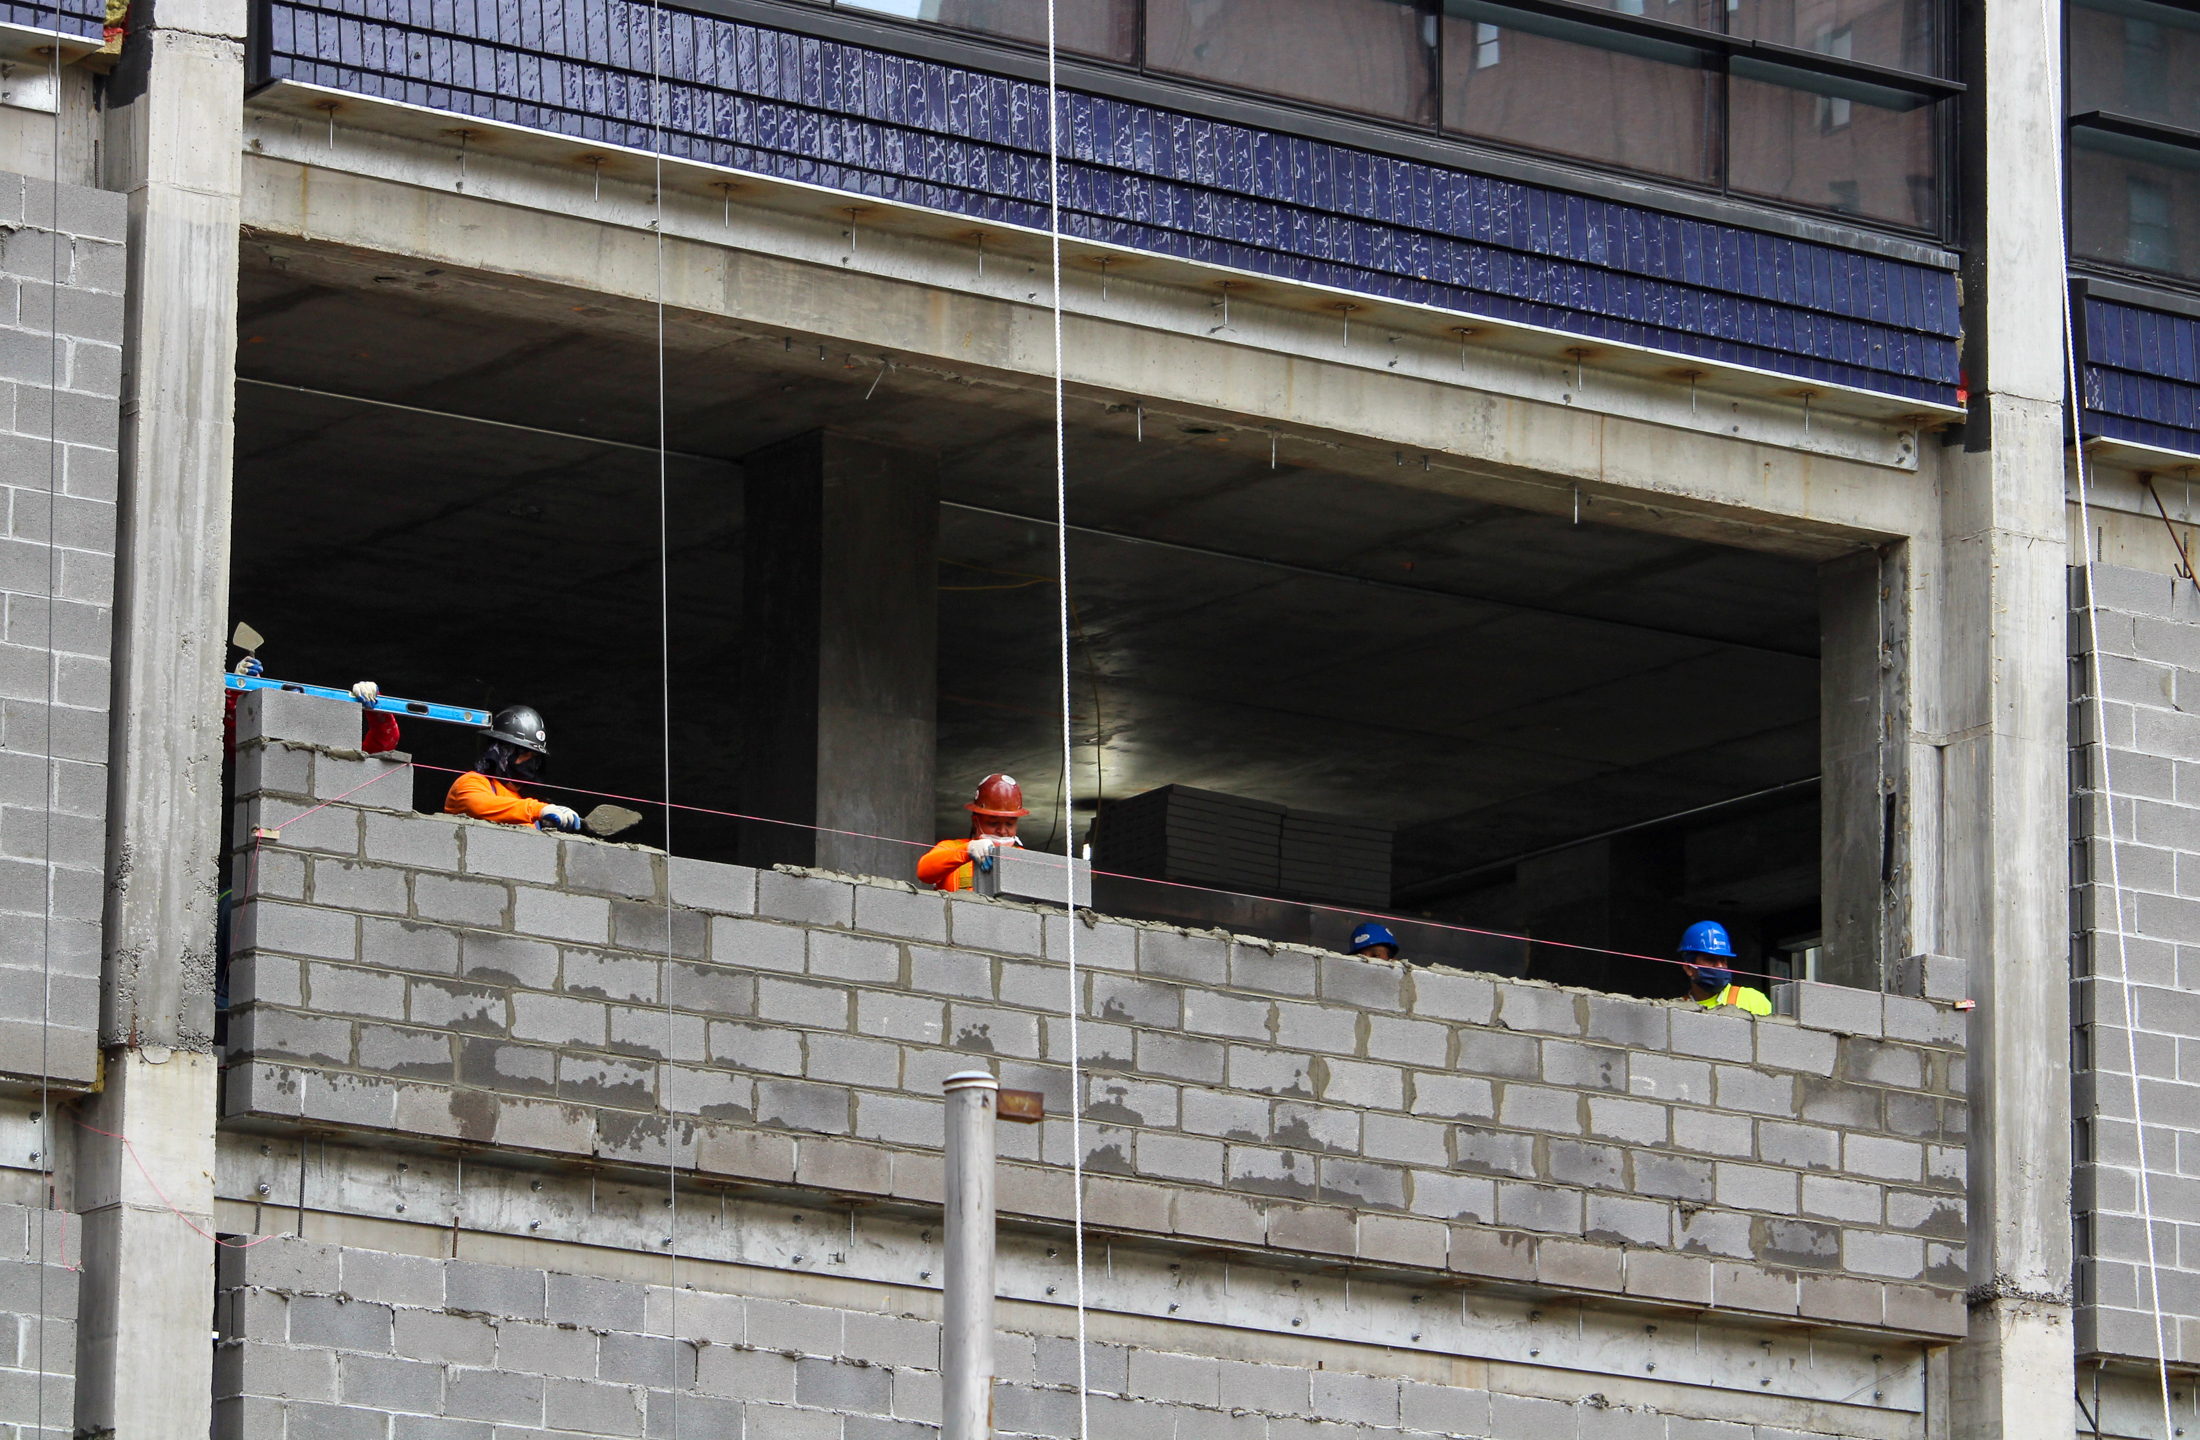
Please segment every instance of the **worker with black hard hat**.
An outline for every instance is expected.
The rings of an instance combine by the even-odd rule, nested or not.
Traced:
[[[1024,805],[1020,784],[1010,775],[995,773],[981,781],[972,800],[964,805],[972,815],[970,837],[944,839],[918,860],[916,871],[919,880],[945,892],[973,888],[975,868],[991,866],[993,851],[1006,847],[1022,847],[1017,835],[1018,821],[1031,812]]]
[[[581,817],[569,807],[547,803],[522,794],[517,785],[540,781],[547,758],[547,729],[541,715],[530,706],[516,705],[499,710],[489,726],[480,731],[485,743],[474,770],[455,778],[447,796],[443,812],[512,825],[533,825],[541,829],[577,833],[582,829]]]

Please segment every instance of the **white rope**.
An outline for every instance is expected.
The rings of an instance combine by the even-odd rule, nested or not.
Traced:
[[[2074,317],[2068,282],[2061,284],[2061,317],[2070,430],[2078,490],[2092,696],[2109,858],[2110,897],[2117,959],[2117,982],[2121,993],[2137,1160],[2137,1186],[2145,1237],[2150,1296],[2154,1322],[2164,1436],[2179,1434],[2173,1418],[2166,1336],[2138,1062],[2138,1025],[2128,960],[2113,779],[2099,630],[2096,564],[2082,418],[2082,393],[2076,356]],[[2068,256],[2068,216],[2062,177],[2064,109],[2057,54],[2061,26],[2056,0],[2043,0],[2043,40],[2050,82],[2046,88],[2052,110],[2052,148],[2056,160],[2059,256]]]
[[[60,45],[54,44],[51,57],[54,98],[51,168],[52,227],[49,236],[49,364],[48,393],[49,469],[46,550],[48,587],[44,662],[46,671],[41,865],[43,870],[42,986],[40,1048],[39,1166],[45,1180],[43,1202],[36,1210],[33,1263],[37,1266],[38,1316],[34,1381],[37,1440],[45,1440],[47,1306],[47,1216],[55,1206],[50,1050],[54,879],[51,858],[52,814],[57,795],[53,741],[54,712],[57,701],[54,610],[58,601],[56,513],[62,482],[57,419],[60,354],[57,313],[60,282],[59,190],[61,171],[62,109]],[[61,29],[60,2],[55,0],[55,32]]]
[[[665,346],[665,292],[663,162],[663,83],[659,50],[660,10],[658,0],[650,0],[651,123],[655,249],[655,337],[659,553],[661,742],[666,901],[663,974],[659,980],[665,1024],[665,1058],[668,1063],[675,1057],[675,1020],[671,995],[670,970],[673,959],[672,766],[670,707],[669,559],[668,445]],[[659,1093],[667,1157],[667,1289],[668,1375],[673,1440],[680,1440],[681,1340],[678,1333],[678,1150],[669,1098]]]
[[[1087,1351],[1087,1307],[1081,1125],[1082,1105],[1078,1015],[1080,1007],[1076,953],[1077,912],[1076,899],[1071,651],[1071,620],[1069,590],[1061,255],[1058,61],[1056,0],[1047,0],[1047,97],[1048,183],[1053,369],[1053,423],[1057,516],[1057,580],[1063,763],[1061,804],[1064,817],[1065,935],[1073,1192],[1073,1227],[1079,1427],[1080,1440],[1089,1435],[1089,1381]]]

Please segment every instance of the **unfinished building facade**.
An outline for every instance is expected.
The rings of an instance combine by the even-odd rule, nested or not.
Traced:
[[[1002,1436],[1744,1440],[2175,1436],[2200,1417],[2200,1001],[2200,594],[2190,561],[2200,430],[2200,15],[2186,1],[1576,0],[630,0],[460,5],[371,0],[0,1],[0,1427],[10,1440],[517,1440],[532,1435],[900,1440],[941,1433],[942,1082],[974,1067],[1043,1097],[1043,1122],[1002,1132],[995,1432]],[[1018,778],[1024,846],[1091,861],[1089,901],[935,889],[914,868],[994,773]],[[444,812],[486,715],[523,703],[546,717],[544,800],[640,812],[615,838]],[[1693,1001],[1676,946],[1711,920],[1773,1014]]]

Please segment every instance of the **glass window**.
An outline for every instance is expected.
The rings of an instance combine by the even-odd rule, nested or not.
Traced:
[[[1046,0],[837,0],[840,7],[935,23],[1039,45],[1046,41]],[[1064,51],[1124,62],[1135,60],[1138,0],[1056,0],[1057,45]]]
[[[2099,112],[2200,131],[2200,126],[2200,47],[2200,13],[2141,0],[2084,0],[2069,10],[2069,87],[2072,114]],[[2172,84],[2172,76],[2185,77],[2182,84]]]
[[[1936,109],[1922,97],[1735,57],[1730,68],[1730,188],[1742,192],[1904,226],[1935,229],[1940,222]]]
[[[1719,179],[1718,75],[1701,52],[1686,46],[1470,0],[1446,0],[1443,126],[1450,130],[1607,164],[1713,184]],[[1683,8],[1646,0],[1652,10]]]
[[[2200,280],[2200,151],[2153,144],[2079,126],[2070,131],[2070,217],[2072,252],[2079,257]]]
[[[1432,121],[1434,23],[1405,0],[1148,0],[1146,23],[1147,64],[1153,70],[1423,125]]]
[[[1943,73],[1943,48],[1937,22],[1940,8],[1933,0],[1725,0],[1731,34],[1880,66],[1931,75]]]

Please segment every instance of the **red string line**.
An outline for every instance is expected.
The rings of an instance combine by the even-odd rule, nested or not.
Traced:
[[[1288,902],[1327,913],[1387,921],[1449,933],[1464,934],[1681,967],[1692,964],[1672,957],[1628,952],[1416,917],[1310,902]],[[713,808],[562,785],[546,786],[573,794],[801,829],[823,834],[855,838],[927,850],[933,847],[927,843]],[[1273,902],[1272,897],[1094,868],[1092,874],[1230,898]],[[469,771],[412,761],[411,768],[461,776]]]
[[[202,1228],[168,1197],[136,1151],[133,1143],[125,1136],[103,1130],[79,1119],[74,1122],[81,1128],[95,1134],[120,1141],[154,1192],[171,1211],[199,1236],[225,1248],[246,1249],[282,1236],[272,1234],[241,1242],[226,1241]]]

